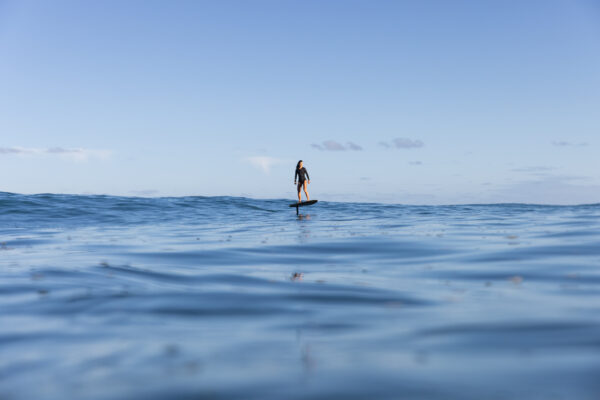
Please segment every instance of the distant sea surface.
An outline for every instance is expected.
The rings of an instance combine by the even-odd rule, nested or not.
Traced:
[[[25,399],[442,399],[480,400],[507,399],[547,400],[600,399],[600,205],[552,206],[512,204],[447,206],[414,206],[320,201],[299,211],[287,206],[293,200],[261,200],[227,197],[140,198],[100,196],[0,194],[0,400]]]

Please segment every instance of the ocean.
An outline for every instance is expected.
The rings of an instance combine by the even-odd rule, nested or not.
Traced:
[[[51,194],[29,195],[0,193],[0,400],[27,399],[444,399],[596,400],[600,398],[600,205],[562,206],[516,204],[428,206],[326,202],[296,210],[287,206],[293,199],[263,200],[234,197],[204,197],[150,198]]]

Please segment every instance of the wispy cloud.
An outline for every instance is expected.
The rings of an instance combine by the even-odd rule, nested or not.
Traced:
[[[349,150],[356,151],[361,151],[364,149],[359,145],[352,142],[347,142],[344,144],[332,140],[328,140],[318,144],[311,144],[311,147],[323,151],[345,151]]]
[[[586,204],[597,203],[600,196],[600,185],[594,183],[592,178],[584,176],[570,176],[549,175],[541,177],[499,186],[493,194],[493,202],[535,203],[542,204]]]
[[[585,142],[577,142],[579,143],[564,141],[555,141],[551,143],[554,144],[552,145],[559,147],[569,147],[571,146],[584,147],[589,145],[589,143]]]
[[[397,138],[393,140],[393,143],[396,148],[406,148],[404,149],[413,148],[419,148],[424,146],[424,143],[420,140],[413,140],[406,138]]]
[[[0,154],[22,154],[23,152],[23,150],[19,148],[12,148],[0,147]]]
[[[267,156],[255,156],[253,157],[249,157],[245,158],[245,161],[250,163],[254,167],[259,169],[266,173],[269,173],[272,166],[280,164],[287,162],[287,160],[284,160]]]
[[[356,144],[352,142],[347,142],[346,146],[347,146],[348,149],[356,151],[361,151],[364,149],[361,146]]]
[[[391,141],[391,143],[380,140],[379,145],[386,148],[390,148],[394,147],[400,149],[404,149],[419,148],[424,147],[424,143],[420,140],[415,140],[407,138],[396,138]]]
[[[423,164],[421,161],[413,161],[409,162],[409,165],[419,166]]]
[[[514,168],[510,171],[518,172],[535,173],[552,171],[556,168],[545,166],[530,166],[526,167]]]
[[[79,161],[85,161],[92,158],[105,159],[111,156],[111,151],[107,150],[76,148],[65,148],[61,147],[43,148],[8,147],[0,147],[0,155],[23,155],[28,156],[51,155],[55,155]]]
[[[146,189],[144,190],[131,190],[130,193],[135,195],[138,196],[143,196],[143,197],[147,196],[151,196],[156,195],[160,193],[158,190],[152,189]]]

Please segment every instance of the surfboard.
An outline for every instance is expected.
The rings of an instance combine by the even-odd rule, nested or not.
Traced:
[[[300,207],[305,206],[312,205],[318,202],[318,200],[309,200],[311,201],[306,201],[294,203],[289,205],[289,207]]]

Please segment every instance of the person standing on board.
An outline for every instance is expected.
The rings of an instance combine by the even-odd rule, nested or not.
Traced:
[[[309,196],[307,189],[307,184],[310,184],[310,178],[306,169],[303,165],[303,161],[301,159],[297,164],[295,172],[294,180],[294,184],[297,184],[298,198],[298,202],[301,203],[301,190],[303,187],[306,197],[306,201],[310,201]]]

